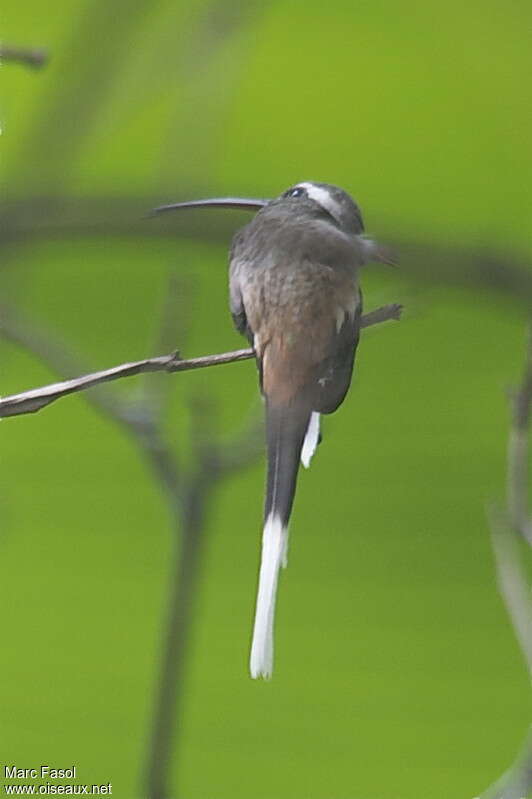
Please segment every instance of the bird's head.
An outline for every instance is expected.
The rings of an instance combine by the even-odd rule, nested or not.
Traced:
[[[327,213],[344,232],[352,234],[359,234],[363,232],[363,223],[360,209],[347,192],[336,186],[327,183],[304,181],[294,185],[273,200],[235,197],[220,197],[174,203],[153,209],[156,214],[173,210],[204,207],[230,208],[244,210],[259,210],[269,205],[284,205],[288,214],[293,210],[303,214],[306,208],[311,212],[316,210],[316,206]]]
[[[363,232],[364,228],[360,209],[348,193],[335,185],[319,182],[304,181],[296,184],[285,191],[276,199],[271,202],[278,204],[282,203],[287,205],[287,211],[291,206],[295,209],[304,205],[311,209],[317,206],[328,214],[344,232],[352,234],[359,234]]]

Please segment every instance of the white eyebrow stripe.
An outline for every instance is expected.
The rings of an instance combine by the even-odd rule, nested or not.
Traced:
[[[301,187],[306,190],[309,197],[320,205],[337,219],[340,211],[340,207],[327,190],[307,181],[303,183],[297,184],[297,187]]]

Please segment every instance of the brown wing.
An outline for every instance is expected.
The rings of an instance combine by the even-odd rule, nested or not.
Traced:
[[[353,319],[346,319],[331,344],[330,354],[321,362],[317,370],[319,376],[316,381],[315,396],[313,403],[313,410],[326,414],[334,412],[343,401],[351,383],[355,355],[360,333],[360,320],[362,313],[362,295],[359,291],[359,302]]]
[[[230,272],[230,304],[235,324],[255,348],[262,379],[262,389],[271,401],[285,405],[299,403],[312,410],[328,413],[336,409],[344,397],[350,383],[354,354],[358,339],[360,302],[356,268],[360,262],[355,240],[320,220],[287,220],[266,209],[235,237],[231,253]]]

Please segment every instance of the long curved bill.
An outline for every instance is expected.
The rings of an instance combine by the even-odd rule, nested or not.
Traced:
[[[205,207],[230,208],[244,210],[259,210],[263,207],[268,204],[269,200],[265,199],[259,199],[232,197],[221,197],[181,202],[163,205],[153,209],[153,213],[157,214],[169,211],[185,209]]]

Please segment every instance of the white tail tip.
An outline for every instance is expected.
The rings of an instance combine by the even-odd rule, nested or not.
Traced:
[[[270,514],[264,526],[262,541],[262,550],[258,592],[250,660],[250,672],[253,679],[261,678],[268,679],[272,676],[273,664],[273,635],[276,595],[279,571],[286,557],[287,541],[287,532],[278,516]]]
[[[320,429],[320,413],[312,411],[305,437],[301,453],[301,464],[307,469],[318,445]]]

